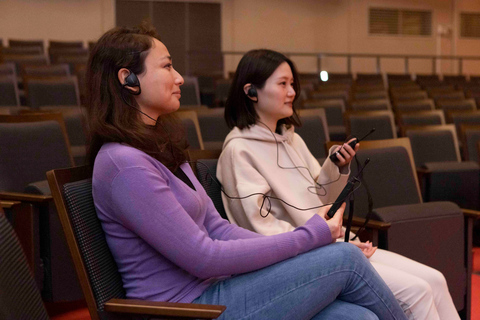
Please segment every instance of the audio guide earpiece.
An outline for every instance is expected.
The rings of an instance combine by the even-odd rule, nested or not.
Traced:
[[[125,82],[123,85],[131,94],[138,95],[141,93],[140,83],[138,78],[134,73],[130,71],[130,74],[125,78]],[[127,86],[132,87],[138,87],[138,92],[136,91],[131,90],[130,88],[126,88]]]
[[[256,89],[252,84],[248,90],[248,91],[247,95],[252,98],[258,98],[257,91]]]

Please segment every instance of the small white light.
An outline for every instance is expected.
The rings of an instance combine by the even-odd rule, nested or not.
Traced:
[[[321,80],[325,82],[326,81],[328,81],[328,72],[326,71],[322,71],[321,70],[320,75]]]

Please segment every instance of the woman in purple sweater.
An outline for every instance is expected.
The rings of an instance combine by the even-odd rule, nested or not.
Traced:
[[[222,304],[228,306],[221,319],[405,319],[404,314],[389,289],[370,265],[359,249],[352,245],[332,242],[343,235],[341,229],[343,206],[329,222],[316,215],[294,231],[272,236],[263,236],[230,224],[219,216],[212,203],[186,162],[184,133],[170,114],[179,108],[183,79],[174,69],[167,49],[148,24],[137,28],[116,28],[109,31],[99,39],[90,56],[87,74],[88,127],[90,134],[90,161],[94,163],[93,192],[96,208],[110,248],[119,268],[128,298],[162,301]]]

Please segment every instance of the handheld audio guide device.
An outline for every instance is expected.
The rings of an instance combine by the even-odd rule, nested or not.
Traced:
[[[338,209],[351,193],[355,184],[355,183],[359,178],[362,173],[363,170],[369,162],[370,160],[371,159],[367,158],[363,165],[359,170],[356,176],[351,177],[347,182],[346,186],[344,188],[327,213],[328,218],[332,218]]]
[[[367,134],[360,139],[355,138],[349,143],[348,143],[352,149],[354,149],[357,143],[358,143],[374,132],[377,129],[373,128]],[[333,162],[338,162],[339,160],[337,156],[337,155],[339,152],[340,151],[336,151],[336,152],[329,156],[330,160]],[[343,149],[343,146],[342,147]]]

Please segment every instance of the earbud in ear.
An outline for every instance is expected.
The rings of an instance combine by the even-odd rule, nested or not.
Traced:
[[[248,90],[248,91],[247,95],[252,98],[258,98],[256,89],[252,84]]]
[[[125,78],[125,82],[123,85],[128,91],[133,94],[138,95],[141,93],[140,83],[138,78],[134,73],[130,71],[130,74]],[[126,88],[127,86],[130,87],[138,87],[138,91],[135,91],[129,88]]]

